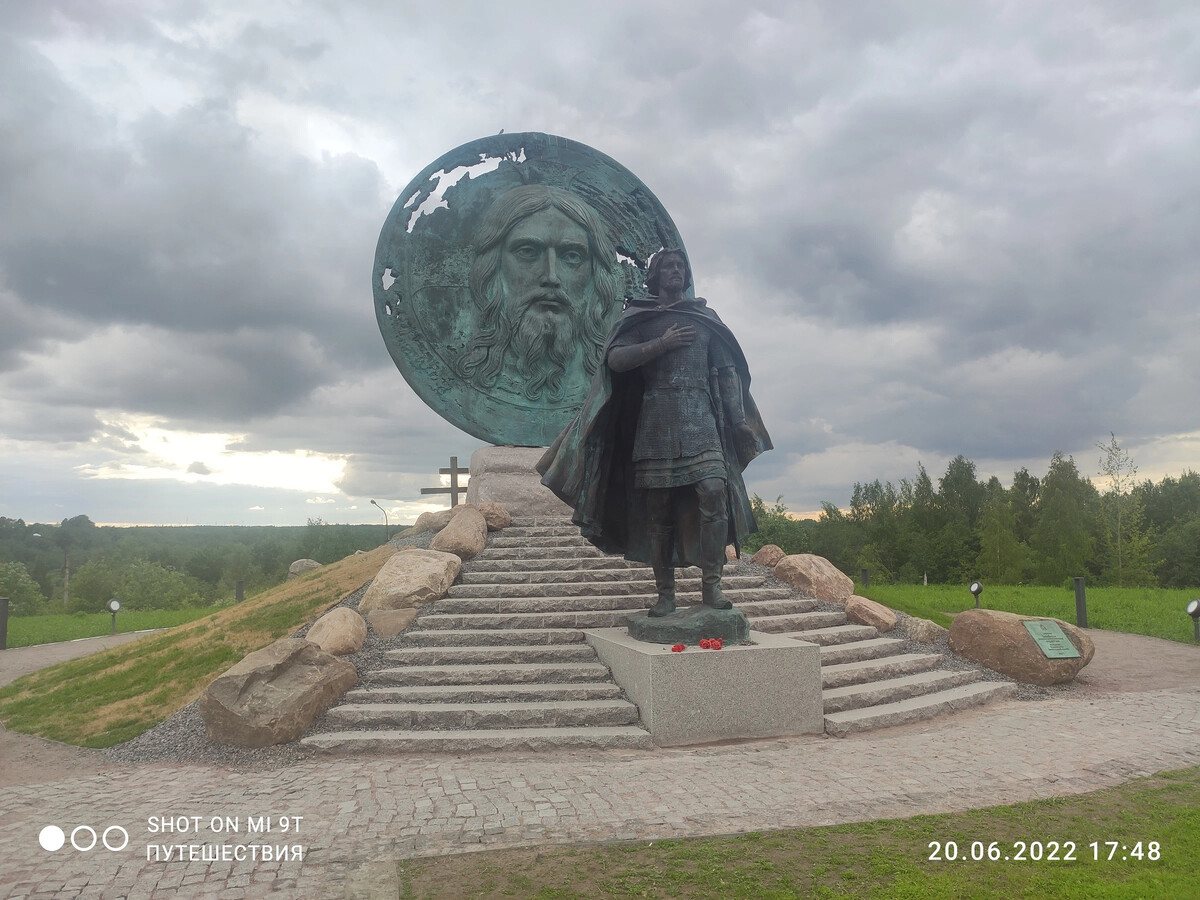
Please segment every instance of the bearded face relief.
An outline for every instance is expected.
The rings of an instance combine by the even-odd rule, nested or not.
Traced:
[[[477,231],[470,283],[472,298],[480,310],[480,325],[459,364],[459,373],[483,387],[509,391],[530,401],[547,400],[554,403],[582,398],[595,367],[611,321],[620,310],[619,282],[614,270],[615,255],[595,211],[565,190],[530,184],[510,191],[494,203]]]

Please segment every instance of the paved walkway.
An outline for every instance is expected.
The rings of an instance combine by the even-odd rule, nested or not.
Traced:
[[[279,891],[281,896],[346,897],[396,896],[395,859],[416,855],[531,844],[709,835],[950,811],[1091,791],[1165,769],[1200,765],[1200,648],[1095,631],[1098,658],[1071,689],[1042,702],[1007,701],[931,722],[841,739],[809,737],[680,750],[318,759],[271,771],[243,773],[208,767],[154,765],[8,788],[0,798],[0,882],[14,897],[256,897]],[[53,853],[39,847],[38,834],[47,824],[60,826],[67,845]],[[85,825],[102,838],[90,852],[72,849],[71,832]],[[247,820],[269,816],[271,831],[251,834]],[[265,843],[270,859],[233,858],[242,853]],[[203,859],[225,844],[230,859]],[[74,842],[86,847],[92,834],[80,829]],[[162,834],[164,816],[175,830]]]

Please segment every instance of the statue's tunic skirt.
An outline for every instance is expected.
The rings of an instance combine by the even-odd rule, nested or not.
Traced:
[[[635,487],[640,488],[671,488],[695,483],[708,478],[727,478],[710,378],[712,370],[735,365],[721,342],[713,340],[709,329],[691,317],[667,310],[628,329],[612,346],[628,346],[658,339],[674,324],[694,326],[697,338],[690,345],[667,352],[642,366],[644,386],[633,452]]]

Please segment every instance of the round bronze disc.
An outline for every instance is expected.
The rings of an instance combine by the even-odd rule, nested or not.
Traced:
[[[430,408],[467,433],[496,445],[541,446],[549,444],[578,411],[599,361],[601,348],[626,298],[645,296],[643,280],[649,257],[662,248],[684,245],[667,211],[639,179],[610,157],[578,142],[539,132],[486,137],[457,147],[428,166],[403,191],[385,221],[377,246],[372,281],[377,319],[388,350],[405,380]]]

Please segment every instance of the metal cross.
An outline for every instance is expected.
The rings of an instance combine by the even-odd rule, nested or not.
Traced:
[[[458,505],[459,494],[465,494],[466,488],[459,485],[458,475],[469,475],[469,468],[459,468],[457,456],[450,456],[450,468],[439,468],[439,475],[450,475],[450,487],[422,488],[420,493],[425,494],[450,493],[451,497],[451,508]]]

